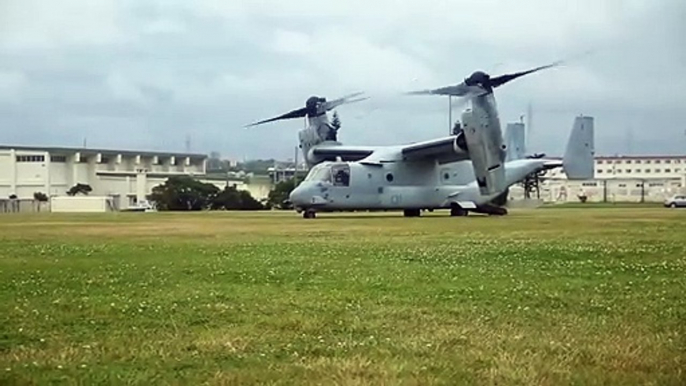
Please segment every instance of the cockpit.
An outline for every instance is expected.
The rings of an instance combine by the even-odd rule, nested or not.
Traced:
[[[338,162],[334,163],[329,162],[325,162],[316,165],[311,169],[304,181],[322,182],[326,182],[333,185],[333,186],[348,187],[350,183],[350,167],[348,163],[342,163]]]

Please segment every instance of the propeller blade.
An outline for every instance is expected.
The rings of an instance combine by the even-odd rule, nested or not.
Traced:
[[[305,117],[307,113],[307,108],[301,108],[289,112],[279,116],[247,125],[246,128],[254,126],[279,120],[298,118]]]
[[[326,102],[324,106],[326,111],[331,110],[341,105],[345,104],[358,102],[363,100],[370,99],[367,97],[352,99],[353,98],[359,96],[363,94],[363,92],[357,92],[342,97],[338,99]]]
[[[490,87],[494,88],[498,87],[506,83],[522,76],[526,75],[542,70],[558,66],[564,62],[558,61],[553,63],[525,71],[515,73],[511,74],[507,74],[496,77],[490,79]]]
[[[427,90],[415,91],[405,93],[408,95],[436,95],[465,96],[471,91],[469,86],[467,86],[464,82],[457,85],[449,86],[441,88]]]

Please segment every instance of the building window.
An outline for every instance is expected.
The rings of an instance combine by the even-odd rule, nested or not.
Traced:
[[[666,173],[670,173],[671,171],[671,169],[666,169],[664,170]]]
[[[595,182],[585,182],[581,184],[583,185],[582,186],[592,187],[597,186],[597,183]]]
[[[108,164],[109,162],[109,158],[105,157],[101,157],[101,163],[104,164]]]
[[[641,160],[635,160],[636,165],[637,164],[640,164],[641,162]]]
[[[646,160],[645,163],[645,164],[649,164],[652,162],[650,160]]]
[[[652,187],[660,187],[665,185],[662,183],[649,183],[649,186]]]
[[[661,169],[655,169],[656,174],[657,173],[661,172]]]
[[[634,171],[635,173],[639,173],[642,171],[639,169],[635,169]]]
[[[627,173],[631,173],[631,169],[626,169],[625,172]]]
[[[670,164],[671,162],[671,160],[665,160],[666,165],[667,164]]]
[[[626,186],[626,184],[619,184],[620,189],[621,188],[625,188]]]
[[[55,162],[62,163],[66,162],[66,159],[67,157],[63,155],[51,155],[51,162]]]
[[[621,169],[617,169],[616,172],[617,173],[622,173],[622,170]]]
[[[599,173],[603,173],[603,170],[602,169],[598,169],[597,172],[597,173],[601,174]]]
[[[650,173],[651,171],[651,169],[645,169],[644,172],[646,173]]]
[[[675,168],[675,172],[677,172],[677,173],[681,171],[681,169],[679,168]]]
[[[626,160],[626,164],[630,164],[633,162],[630,160]]]
[[[16,161],[19,162],[42,162],[46,161],[44,155],[18,155],[20,156],[16,156]]]
[[[662,162],[659,160],[655,160],[655,164],[659,164]]]
[[[599,160],[598,159],[597,164],[603,164],[603,160]]]

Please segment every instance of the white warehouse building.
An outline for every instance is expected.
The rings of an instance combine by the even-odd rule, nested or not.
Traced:
[[[6,199],[14,195],[19,200],[33,200],[34,193],[41,192],[49,197],[66,196],[67,191],[78,183],[89,185],[92,189],[90,195],[110,197],[115,210],[133,207],[150,193],[154,187],[165,182],[170,176],[185,175],[203,177],[206,172],[207,155],[201,154],[112,150],[81,148],[7,146],[0,145],[0,199]]]
[[[660,202],[675,194],[683,193],[686,188],[686,155],[678,156],[657,155],[633,156],[600,156],[595,158],[595,179],[586,181],[569,181],[563,171],[559,169],[552,170],[545,175],[545,179],[541,186],[541,199],[548,202],[560,202],[579,201],[579,195],[585,195],[588,201],[595,202]]]

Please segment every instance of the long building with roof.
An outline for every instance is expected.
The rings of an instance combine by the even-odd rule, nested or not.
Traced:
[[[19,200],[32,200],[35,193],[42,193],[49,197],[65,196],[67,191],[76,184],[86,184],[92,188],[91,195],[111,197],[115,210],[134,207],[150,193],[153,187],[165,182],[168,177],[178,175],[204,176],[206,171],[207,156],[203,154],[82,148],[56,147],[37,147],[0,145],[0,199],[15,198]]]
[[[594,179],[585,181],[569,181],[563,171],[559,169],[552,170],[547,173],[541,186],[541,199],[552,202],[567,201],[579,201],[579,196],[585,196],[590,202],[660,202],[675,194],[684,193],[686,188],[686,155],[618,155],[614,156],[595,156],[595,174]]]

